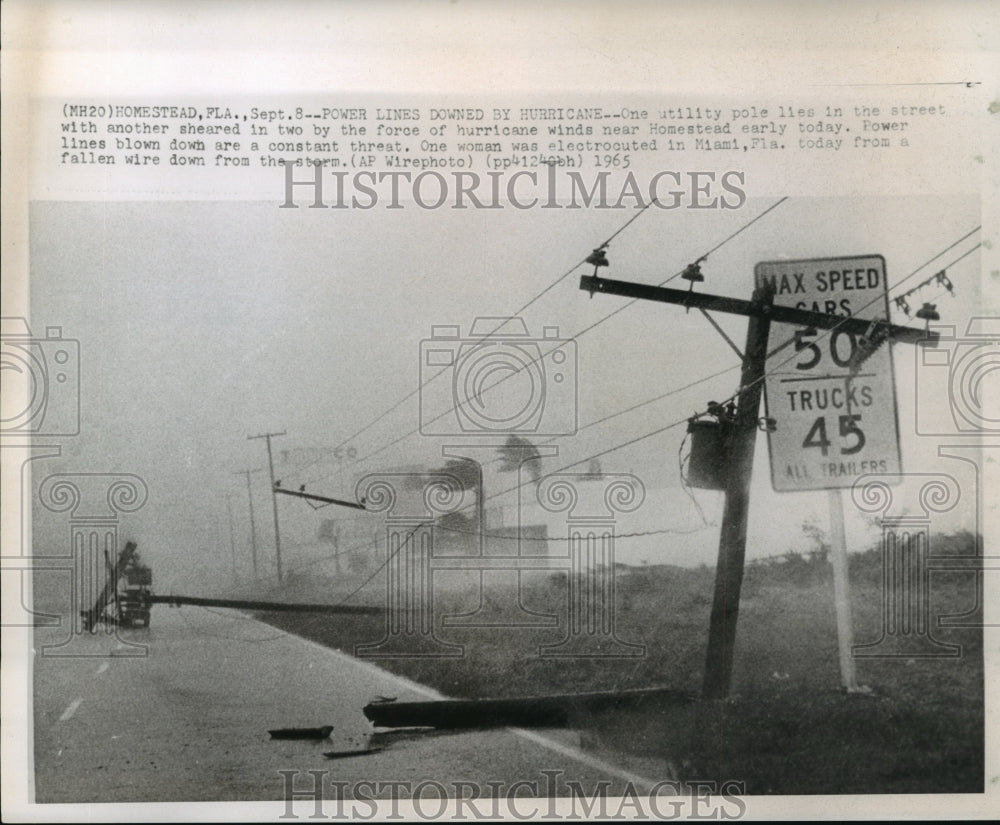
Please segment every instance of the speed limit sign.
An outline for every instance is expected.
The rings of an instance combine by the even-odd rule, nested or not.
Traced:
[[[842,329],[824,330],[773,325],[771,350],[779,343],[789,343],[768,360],[764,394],[767,414],[776,424],[769,434],[772,486],[778,492],[851,487],[859,476],[869,473],[890,474],[901,472],[897,408],[891,349],[887,342],[868,357],[853,375],[849,364],[858,347],[857,335]],[[887,320],[889,311],[885,262],[880,254],[833,258],[762,262],[755,266],[755,287],[768,281],[774,289],[774,303],[831,315]]]

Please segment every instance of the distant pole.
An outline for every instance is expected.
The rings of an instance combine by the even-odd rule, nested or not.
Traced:
[[[769,315],[751,315],[748,325],[735,421],[733,425],[731,451],[719,548],[702,695],[707,699],[724,699],[728,696],[732,675],[737,624],[744,571],[751,480],[770,325]],[[753,295],[754,304],[770,306],[773,295],[768,289],[758,288]]]
[[[232,499],[227,496],[227,508],[229,527],[231,550],[231,561],[234,585],[238,584],[234,527],[232,504]]]
[[[840,489],[828,489],[831,530],[831,562],[832,566],[839,655],[842,683],[847,692],[854,692],[858,690],[854,661],[852,656],[853,636],[848,568],[842,494]]]
[[[269,465],[273,512],[274,529],[275,533],[277,578],[280,585],[283,579],[281,554],[280,533],[278,514],[277,497],[275,491],[275,481],[271,441],[272,438],[286,435],[285,431],[280,432],[270,432],[253,436],[248,436],[248,440],[265,439]]]
[[[247,480],[250,523],[252,562],[254,580],[259,579],[256,539],[256,534],[252,493],[251,478],[252,469],[236,472],[235,475],[245,475]]]

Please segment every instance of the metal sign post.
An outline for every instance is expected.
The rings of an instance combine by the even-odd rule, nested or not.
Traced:
[[[861,368],[851,368],[863,336],[842,327],[827,334],[807,325],[793,332],[795,358],[767,375],[765,403],[768,415],[778,423],[769,434],[772,486],[778,492],[827,489],[830,518],[830,547],[841,681],[847,691],[859,691],[852,654],[853,632],[843,506],[840,488],[851,487],[859,476],[868,473],[900,473],[901,463],[892,354],[888,343],[868,354]],[[777,304],[839,315],[866,322],[887,321],[889,310],[885,260],[879,254],[830,258],[764,262],[755,266],[755,284],[772,286]]]
[[[833,574],[835,608],[838,640],[838,648],[842,685],[849,692],[857,692],[862,689],[858,686],[852,650],[853,646],[853,631],[845,531],[844,526],[842,492],[838,489],[830,489],[828,494],[831,528],[831,537],[830,558]]]

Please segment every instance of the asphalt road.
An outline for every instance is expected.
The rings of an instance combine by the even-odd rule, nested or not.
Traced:
[[[400,701],[440,698],[439,694],[365,662],[280,631],[235,611],[155,606],[151,628],[70,637],[66,630],[36,628],[33,667],[35,800],[44,803],[282,800],[287,779],[279,771],[293,771],[296,788],[312,786],[311,770],[327,771],[324,777],[344,783],[345,791],[324,790],[324,796],[351,795],[355,781],[409,783],[402,795],[426,780],[441,782],[451,795],[455,782],[475,782],[487,796],[490,782],[504,795],[518,781],[532,783],[543,796],[549,780],[542,771],[559,771],[557,785],[573,779],[589,790],[608,780],[612,796],[632,781],[640,793],[653,782],[578,749],[579,736],[571,731],[478,730],[455,733],[374,731],[361,708],[376,696],[394,696]],[[335,726],[330,739],[323,741],[272,741],[269,728]],[[325,751],[358,749],[383,746],[379,753],[333,760],[324,757]],[[391,789],[365,786],[364,795],[392,794]],[[533,795],[531,784],[517,789],[519,796]],[[69,638],[68,646],[51,648]]]

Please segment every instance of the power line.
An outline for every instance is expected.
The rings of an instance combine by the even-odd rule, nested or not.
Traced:
[[[687,423],[690,417],[686,416],[664,426],[565,465],[551,473],[559,473],[627,447]],[[673,394],[729,372],[738,368],[738,364],[692,382],[684,387],[670,391],[646,402],[641,403],[612,416],[606,417],[602,421],[619,414],[623,414],[651,402]],[[951,244],[891,287],[890,291],[896,289],[946,252],[953,248],[979,230],[982,226],[978,226],[957,241]],[[387,553],[387,558],[367,579],[342,600],[347,601],[363,589],[389,562],[398,553],[398,549],[392,553]],[[519,483],[511,487],[486,496],[481,502],[473,502],[454,512],[460,512],[468,508],[520,489],[525,483]],[[794,355],[781,362],[774,368],[766,372],[753,383],[764,380],[789,361],[794,359]],[[433,524],[436,519],[430,519],[415,526],[399,546],[409,540],[420,527]],[[979,247],[981,243],[964,253],[946,266],[946,270],[969,255]],[[722,403],[737,399],[747,388],[741,387]],[[859,310],[865,309],[878,301],[879,297],[862,306]],[[830,335],[838,328],[839,324],[825,332]],[[342,552],[350,552],[368,545],[357,546]]]
[[[554,472],[562,472],[585,462],[588,462],[656,435],[688,422],[688,416],[685,417],[665,426],[635,438],[566,465]],[[736,367],[729,367],[705,377],[697,380],[681,388],[677,388],[661,395],[653,399],[643,402],[618,413],[587,425],[585,426],[590,426],[620,414],[624,414],[655,400],[660,400],[665,397],[676,394],[684,390],[727,373]],[[771,206],[721,242],[715,245],[710,252],[698,259],[703,260],[710,253],[718,250],[723,245],[774,209],[788,198],[782,198]],[[344,599],[345,601],[349,599],[358,592],[380,572],[396,553],[389,554],[381,566],[356,589]],[[470,506],[487,501],[502,495],[518,490],[523,484],[518,484],[513,487],[503,490],[484,498],[482,502],[475,502],[455,512],[460,512]],[[376,454],[419,431],[419,427],[418,430],[410,432],[359,460],[359,463],[372,457]],[[434,520],[433,520],[416,525],[403,541],[409,540],[419,527],[432,523]],[[686,270],[681,270],[660,284],[663,285],[680,276]],[[621,307],[603,318],[596,323],[601,323],[621,311]],[[594,328],[596,324],[589,327],[581,333],[577,333],[571,340],[575,340],[586,332]],[[350,552],[359,548],[360,547],[350,548],[342,552]],[[635,303],[637,298],[628,303]],[[546,353],[542,358],[550,353]]]
[[[916,275],[920,271],[928,266],[935,260],[943,255],[970,237],[982,228],[980,224],[973,228],[973,229],[925,262],[900,281],[894,284],[888,291],[894,291],[905,282]],[[945,266],[944,269],[948,269],[956,263],[961,260],[981,245],[981,242],[951,263]],[[869,306],[878,299],[875,299],[865,306]]]
[[[491,389],[508,378],[544,359],[561,348],[569,341],[575,341],[598,326],[629,307],[639,299],[632,299],[577,333],[565,342],[523,365],[513,373],[510,373],[485,389]],[[788,198],[783,197],[718,243],[700,257],[698,261],[703,260],[776,208]],[[945,253],[959,244],[982,227],[978,226],[933,256],[903,279],[891,288],[895,289]],[[370,459],[410,437],[420,432],[419,428],[409,431],[359,459],[354,464],[359,464]],[[578,268],[582,261],[569,270],[515,313],[515,316],[521,312]],[[602,246],[606,246],[652,204],[648,204],[615,232]],[[391,409],[395,410],[401,404],[415,395],[425,386],[446,370],[443,369],[426,382],[409,394]],[[634,407],[637,408],[673,394],[670,392],[641,402]],[[664,286],[683,274],[685,270],[683,269],[656,285]],[[461,402],[433,419],[428,423],[432,423],[456,410],[462,404]],[[313,479],[308,483],[313,483],[329,478],[336,472],[341,471],[341,467],[333,473],[328,473]],[[320,458],[299,467],[300,472],[319,463],[324,459]],[[820,334],[819,340],[835,331],[835,328]],[[484,340],[494,334],[503,324],[479,340]],[[632,410],[630,409],[608,416],[603,421]],[[342,446],[358,434],[356,433],[337,446]],[[876,298],[861,308],[863,309],[880,299]],[[948,265],[952,266],[965,255]],[[591,422],[588,426],[592,426],[600,422]],[[772,355],[784,346],[776,348]],[[365,426],[359,433],[367,429],[369,425]],[[780,366],[788,362],[790,358],[784,361]],[[792,342],[790,338],[785,345]]]
[[[540,362],[562,348],[571,341],[576,342],[586,334],[635,303],[638,299],[633,299],[620,306],[590,325],[546,352],[521,365],[518,369],[507,373],[497,381],[485,388],[483,392],[487,391]],[[737,229],[696,260],[702,261],[775,209],[789,198],[783,197]],[[354,465],[361,464],[421,431],[421,426],[403,434],[357,460]],[[434,423],[456,411],[467,403],[467,400],[458,402],[450,408],[427,422],[423,422],[423,426]],[[657,285],[663,286],[684,274],[686,266]],[[614,234],[599,249],[606,245],[640,215],[637,214]],[[328,479],[332,473],[311,480],[309,484]],[[427,381],[406,398],[411,398],[430,381]],[[581,265],[577,264],[571,271],[560,277],[560,281]],[[523,309],[514,314],[520,314]],[[648,204],[645,209],[652,204]]]
[[[696,263],[703,261],[731,240],[771,212],[788,199],[787,195],[781,198],[758,215],[732,233],[705,253],[696,259]],[[639,299],[631,299],[577,334],[575,338],[580,337],[629,307],[637,303]],[[681,276],[687,271],[687,266],[655,285],[662,287]]]
[[[377,569],[356,588],[338,603],[342,604],[351,599],[378,575],[421,527],[433,524],[437,519],[433,518],[417,524],[398,545],[396,549],[390,554],[387,546],[387,557]],[[559,473],[583,463],[639,442],[648,438],[666,431],[687,422],[686,417],[676,422],[587,457],[573,462],[553,472]],[[514,486],[485,497],[481,502],[474,501],[454,512],[461,511],[517,490],[524,485],[519,483]],[[356,549],[368,545],[359,545]]]
[[[570,537],[557,536],[551,537],[515,536],[503,534],[460,529],[436,523],[434,529],[450,533],[503,540],[516,540],[523,542],[546,543],[571,541]],[[659,528],[648,530],[614,534],[615,540],[629,539],[661,535],[691,535],[700,532],[716,524],[707,523],[691,528]],[[365,545],[359,545],[331,554],[326,554],[319,558],[310,559],[304,563],[291,568],[288,572],[290,573],[329,562],[338,557],[369,547]],[[431,524],[430,520],[424,524]],[[368,584],[369,578],[364,584]]]
[[[735,367],[728,367],[714,373],[707,375],[655,397],[618,412],[589,423],[579,429],[585,429],[631,411],[645,405],[679,393],[721,376],[732,371]],[[664,427],[601,452],[576,461],[553,472],[560,472],[583,463],[588,462],[607,454],[673,428],[687,422],[689,418],[687,416]],[[350,547],[311,563],[307,567],[314,563],[321,563],[340,555],[351,553],[368,546],[364,544]],[[517,490],[524,485],[519,484],[507,489],[486,497],[484,502]],[[413,534],[417,528],[433,522],[432,520],[418,525],[409,535]],[[356,521],[363,520],[364,516],[350,519],[342,519],[346,521]],[[474,506],[474,502],[454,512],[461,512],[469,507]],[[676,532],[667,528],[655,532]],[[491,464],[503,460],[501,458],[492,459]],[[634,535],[645,535],[644,532],[621,537],[630,537]],[[700,531],[704,527],[700,527],[691,532]]]
[[[978,226],[941,252],[934,256],[891,287],[888,292],[895,290],[943,254],[965,240],[982,227]],[[768,377],[776,374],[779,369],[795,358],[797,354],[793,354],[765,372],[759,380],[764,380]],[[842,324],[852,316],[845,316],[843,321],[832,327],[819,333],[816,338],[817,343],[837,331]],[[980,242],[946,265],[943,269],[949,269],[979,248],[982,244]],[[879,296],[860,307],[858,311],[864,310],[883,299]],[[740,388],[732,395],[722,403],[736,399],[745,388]]]
[[[435,529],[463,535],[480,536],[487,538],[502,539],[541,543],[556,542],[567,542],[573,540],[569,537],[546,537],[516,536],[485,532],[462,530],[440,524],[436,524]],[[614,533],[615,540],[668,534],[677,535],[688,535],[705,530],[708,524],[689,529],[669,528],[663,528],[625,533]]]
[[[775,209],[788,199],[788,195],[781,198],[750,221],[739,228],[707,252],[702,255],[698,260],[703,260],[711,255],[734,238]]]
[[[733,367],[727,367],[714,373],[707,375],[655,397],[631,406],[625,409],[588,423],[582,426],[580,430],[586,429],[654,402],[687,390],[732,371]],[[634,440],[617,446],[606,452],[614,451],[649,436],[657,434],[687,421],[688,416],[679,421]],[[368,545],[356,545],[325,557],[321,561],[356,551]],[[579,460],[555,472],[560,472],[568,468],[599,457],[606,453],[602,453]],[[337,519],[338,522],[367,520],[364,516],[351,518]],[[495,495],[501,495],[517,490],[521,485],[514,486]],[[502,458],[492,459],[491,464],[502,460]],[[491,499],[496,496],[489,496],[483,501]],[[541,442],[542,446],[549,442]],[[466,508],[461,508],[458,512]]]
[[[562,472],[584,462],[590,461],[681,425],[688,421],[688,416],[648,433],[569,464],[553,472]],[[648,400],[584,426],[590,426],[631,411],[648,403],[673,395],[739,368],[738,364],[723,369],[681,387],[674,389]],[[934,256],[927,262],[918,267],[890,289],[895,289],[908,279],[914,276],[929,264],[973,234],[981,227],[977,227]],[[759,380],[763,380],[796,356],[792,355],[764,374]],[[982,244],[977,245],[947,265],[947,269],[968,255]],[[523,485],[518,485],[488,497],[486,500],[514,491]],[[746,389],[741,387],[732,395],[726,399],[722,403],[734,400]],[[881,299],[877,297],[860,308],[862,310]],[[835,326],[824,334],[830,334],[838,328]]]
[[[933,256],[887,290],[887,293],[895,290],[934,261],[982,228],[978,226]],[[843,323],[854,316],[845,316],[841,322],[826,330],[819,331],[816,340],[820,341],[837,331]],[[764,380],[768,377],[775,375],[780,368],[795,358],[793,354],[765,372],[758,381]],[[983,244],[977,244],[952,261],[943,268],[947,270],[979,248]],[[735,400],[747,387],[740,387],[734,393],[723,400],[722,404]],[[883,299],[881,295],[859,307],[857,311],[862,311]],[[783,349],[795,338],[792,338],[769,352],[769,357]],[[710,377],[715,377],[738,368],[738,364],[722,370]],[[641,406],[648,402],[642,402],[635,406]]]
[[[478,339],[477,343],[481,343],[487,340],[497,333],[510,319],[518,316],[525,311],[579,268],[587,259],[583,258],[530,299],[487,334]],[[397,409],[404,403],[416,396],[419,392],[443,373],[447,371],[447,367],[440,370],[394,404],[388,409],[336,445],[333,449],[337,449],[343,446],[385,418]],[[657,201],[654,199],[644,206],[608,238],[599,248],[606,248],[620,234],[651,207]],[[323,459],[319,459],[311,464],[303,465],[298,471],[306,469]]]
[[[654,198],[647,204],[637,211],[635,215],[627,221],[606,240],[599,248],[601,249],[605,248],[620,234],[654,204],[658,203],[658,199]]]

